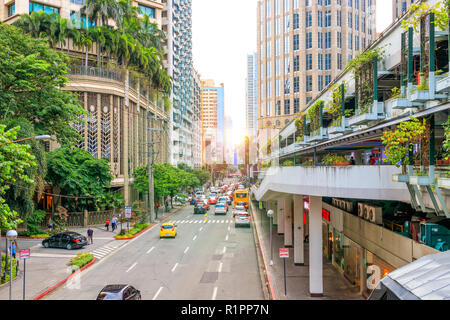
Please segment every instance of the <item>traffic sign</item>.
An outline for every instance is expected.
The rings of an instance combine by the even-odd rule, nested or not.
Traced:
[[[280,248],[279,251],[280,258],[289,258],[289,248]]]
[[[25,249],[27,250],[20,250],[19,254],[19,258],[23,260],[23,259],[27,259],[30,258],[30,249]]]

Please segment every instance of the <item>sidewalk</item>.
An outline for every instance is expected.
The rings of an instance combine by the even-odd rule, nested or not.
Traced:
[[[93,245],[88,245],[81,249],[74,250],[56,249],[49,249],[43,248],[41,244],[42,240],[38,240],[18,239],[19,243],[19,250],[31,248],[31,257],[26,262],[26,300],[31,300],[35,297],[53,286],[63,280],[71,274],[71,269],[69,266],[70,258],[75,256],[79,253],[92,252],[116,240],[114,238],[120,231],[120,220],[118,226],[113,233],[110,228],[107,232],[104,225],[95,225],[91,227],[94,231]],[[13,281],[12,286],[13,300],[23,300],[23,260],[20,260],[19,265],[20,273]],[[0,287],[0,300],[8,300],[10,287],[8,282]],[[157,222],[165,217],[173,213],[181,207],[174,205],[174,209],[168,212],[159,211]],[[70,230],[86,236],[87,228],[81,227],[72,227]],[[122,227],[126,229],[128,223],[124,222]],[[128,240],[121,240],[121,245],[125,244]]]
[[[270,245],[270,230],[269,219],[266,214],[265,210],[259,210],[256,205],[252,202],[254,225],[258,231],[268,270],[272,283],[276,299],[279,300],[363,300],[363,298],[359,293],[359,289],[351,286],[348,282],[330,262],[324,259],[323,264],[323,297],[311,297],[309,294],[309,246],[305,242],[305,266],[294,266],[293,255],[293,248],[289,249],[289,257],[286,261],[286,278],[287,296],[284,295],[284,278],[283,261],[279,257],[279,248],[284,248],[284,235],[278,235],[276,226],[272,226],[273,265],[269,267],[269,262],[271,258]]]

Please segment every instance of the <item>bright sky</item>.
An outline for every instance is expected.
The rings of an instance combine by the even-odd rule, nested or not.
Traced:
[[[193,14],[192,22],[193,26],[193,52],[194,66],[200,74],[202,79],[213,79],[217,85],[224,82],[225,88],[225,115],[232,117],[234,127],[226,132],[226,138],[234,144],[240,143],[244,139],[245,117],[245,107],[246,103],[245,94],[246,64],[247,54],[256,51],[256,36],[257,0],[193,0],[192,10]],[[377,0],[377,33],[382,31],[392,23],[392,0]]]

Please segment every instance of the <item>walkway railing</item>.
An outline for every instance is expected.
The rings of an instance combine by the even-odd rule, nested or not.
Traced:
[[[79,65],[77,66],[73,66],[69,67],[69,71],[68,73],[72,75],[83,75],[87,76],[98,77],[123,82],[124,80],[124,75],[122,71],[118,70],[101,68],[99,67],[93,67],[87,66],[89,67]]]

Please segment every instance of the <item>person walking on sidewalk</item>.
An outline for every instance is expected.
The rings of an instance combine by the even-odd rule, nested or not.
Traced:
[[[93,244],[93,235],[94,231],[92,229],[90,225],[87,231],[88,245],[90,241],[90,244]]]
[[[107,231],[109,231],[110,220],[108,217],[105,222],[105,226]]]
[[[113,217],[111,221],[112,231],[113,232],[114,232],[116,228],[116,224],[117,222],[116,217]]]

